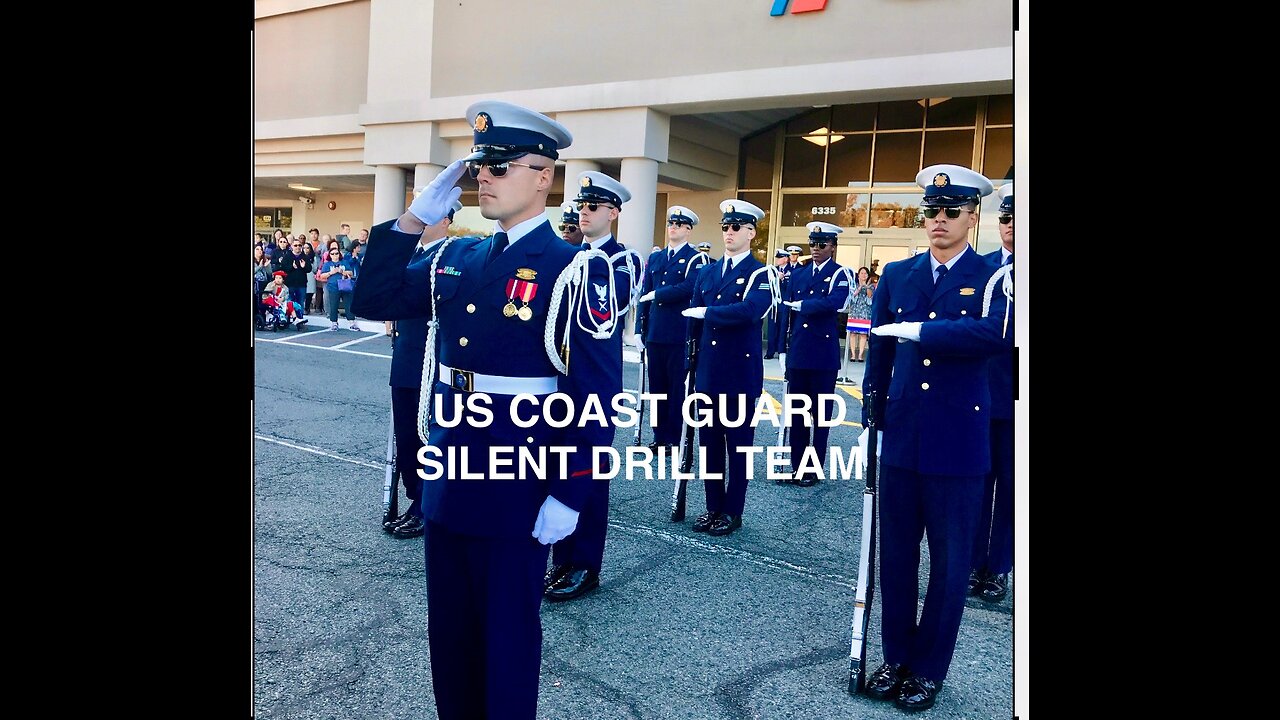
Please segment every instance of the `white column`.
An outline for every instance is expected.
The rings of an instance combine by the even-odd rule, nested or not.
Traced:
[[[406,171],[402,167],[391,165],[377,165],[375,172],[374,198],[373,209],[373,223],[376,224],[397,218],[404,213],[407,206],[405,201],[406,197],[405,192]]]
[[[618,180],[632,193],[632,199],[624,205],[618,220],[617,237],[626,247],[634,250],[647,260],[654,243],[654,223],[657,186],[658,161],[647,158],[624,158],[621,162],[621,176]],[[629,341],[634,332],[634,313],[628,313],[625,339]]]
[[[432,181],[439,173],[443,171],[444,166],[427,163],[420,163],[415,166],[413,192],[419,191]]]
[[[564,187],[564,200],[571,203],[578,194],[579,188],[577,177],[580,173],[588,171],[601,171],[601,164],[587,160],[567,160],[565,164]]]

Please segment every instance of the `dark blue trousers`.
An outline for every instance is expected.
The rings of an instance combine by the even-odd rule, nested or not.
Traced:
[[[574,532],[552,546],[552,564],[557,565],[571,565],[576,568],[583,568],[597,571],[601,569],[607,530],[609,479],[596,478],[593,482],[580,515]]]
[[[542,641],[540,613],[548,549],[531,537],[512,539],[462,535],[428,520],[425,547],[428,607],[428,634],[433,688],[440,720],[533,720],[536,713]]]
[[[797,471],[800,466],[804,449],[810,445],[810,436],[812,435],[812,445],[818,454],[821,468],[825,468],[830,427],[818,427],[817,420],[818,394],[830,394],[834,392],[837,369],[821,370],[788,368],[786,372],[788,381],[787,391],[788,395],[801,395],[809,397],[812,409],[804,423],[793,423],[789,428],[792,470]],[[832,416],[833,405],[829,402],[824,412],[827,420]]]
[[[682,428],[681,407],[685,397],[685,344],[653,343],[646,345],[646,360],[648,367],[648,393],[665,394],[667,399],[656,403],[654,416],[650,419],[655,441],[661,444],[678,445],[681,441],[680,432]]]
[[[747,403],[747,420],[741,427],[733,428],[722,426],[717,418],[709,425],[698,430],[699,445],[706,456],[706,471],[721,475],[723,479],[716,480],[704,479],[707,510],[741,517],[743,513],[748,482],[746,474],[747,464],[747,455],[736,448],[753,446],[755,429],[750,421],[757,398],[751,398]],[[734,414],[736,405],[730,395],[730,415]]]
[[[992,419],[990,427],[991,462],[992,470],[986,477],[971,569],[983,570],[993,573],[1007,573],[1012,570],[1014,541],[1013,532],[1014,509],[1013,496],[1014,474],[1014,432],[1012,420]]]
[[[882,621],[882,635],[885,663],[903,663],[914,673],[939,682],[944,681],[953,655],[967,592],[973,539],[978,519],[983,477],[922,475],[914,471],[883,464],[879,476]],[[924,603],[918,624],[916,616],[919,598],[920,543],[927,533],[930,569]]]
[[[781,352],[785,352],[785,346],[783,340],[785,333],[786,314],[790,311],[784,306],[775,315],[770,317],[767,322],[767,335],[768,333],[766,355],[773,356]]]
[[[396,466],[405,490],[406,496],[411,502],[407,512],[419,518],[423,517],[421,506],[422,481],[416,472],[421,466],[417,460],[417,452],[422,446],[416,428],[420,396],[420,388],[392,387],[392,399],[393,421],[396,446]]]

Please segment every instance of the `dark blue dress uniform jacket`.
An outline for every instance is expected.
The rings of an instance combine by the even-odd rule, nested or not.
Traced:
[[[435,293],[438,319],[437,344],[438,361],[451,368],[478,373],[514,377],[557,377],[558,390],[574,398],[577,413],[581,412],[586,394],[599,387],[604,369],[621,361],[612,355],[612,344],[576,330],[572,332],[568,376],[559,374],[544,351],[544,334],[554,282],[579,250],[565,243],[545,222],[507,248],[487,269],[484,264],[493,239],[460,238],[448,245],[437,263]],[[510,403],[514,396],[490,395],[493,419],[488,427],[473,427],[465,420],[451,429],[431,423],[428,443],[447,453],[438,459],[447,472],[441,479],[424,482],[424,517],[463,534],[516,538],[530,535],[540,506],[549,494],[579,512],[589,485],[591,448],[573,422],[566,428],[551,428],[530,403],[521,404],[521,416],[538,418],[533,427],[521,428],[511,422]],[[394,220],[374,226],[362,268],[365,282],[358,285],[353,304],[354,313],[377,321],[430,316],[431,262],[407,264],[420,237],[392,230]],[[528,447],[535,455],[542,446],[576,446],[568,467],[557,467],[554,455],[547,453],[548,477],[528,477],[523,480],[458,480],[458,467],[448,462],[447,448],[469,448],[469,471],[487,473],[490,446]],[[509,300],[505,286],[521,267],[535,271],[538,290],[529,305],[534,314],[530,321],[504,317],[501,310]],[[452,419],[455,395],[468,394],[447,384],[449,377],[437,378],[434,391]],[[555,336],[557,348],[568,310],[561,310]],[[504,471],[515,472],[517,465],[508,465]]]
[[[991,416],[993,420],[1013,420],[1013,392],[1012,387],[1013,365],[1013,355],[1011,351],[999,353],[990,359],[989,365],[991,400],[992,411]],[[998,269],[1002,259],[1002,250],[998,249],[984,257]],[[995,293],[1002,294],[1001,284],[996,284]],[[1008,331],[1012,334],[1012,322]]]
[[[673,258],[668,258],[666,248],[651,254],[645,272],[642,294],[652,291],[656,294],[653,300],[641,304],[638,318],[644,330],[644,343],[682,344],[687,340],[689,319],[680,313],[690,307],[689,300],[692,295],[698,268],[707,266],[707,258],[687,242]]]
[[[838,315],[849,294],[848,276],[832,258],[815,277],[813,262],[792,272],[785,300],[803,302],[799,311],[793,311],[784,305],[779,306],[779,312],[790,314],[790,338],[787,345],[786,365],[788,369],[838,370],[841,366],[839,340],[843,333],[838,322]]]
[[[762,331],[763,316],[772,303],[766,275],[761,272],[748,288],[748,277],[764,265],[749,253],[722,278],[725,257],[695,272],[697,279],[689,307],[707,306],[705,318],[697,323],[701,326],[695,385],[698,392],[709,394],[744,394],[749,398],[760,397],[763,386]]]
[[[981,317],[984,287],[996,268],[969,247],[935,289],[929,253],[886,265],[873,299],[872,327],[898,322],[922,321],[920,342],[902,341],[895,337],[871,335],[863,392],[878,391],[883,399],[880,429],[885,430],[881,462],[927,475],[982,476],[990,469],[989,432],[991,405],[987,366],[990,356],[1010,349],[1013,337],[1000,338],[1006,302],[998,291],[985,321]],[[958,322],[934,322],[930,320],[952,320]]]

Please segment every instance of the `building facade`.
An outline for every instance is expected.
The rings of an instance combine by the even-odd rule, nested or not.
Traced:
[[[817,219],[843,226],[838,262],[879,267],[925,248],[915,175],[924,166],[945,161],[973,167],[999,185],[1013,177],[1013,5],[982,0],[831,0],[805,3],[782,0],[654,0],[636,3],[584,3],[579,0],[440,2],[429,0],[256,0],[254,25],[255,231],[268,234],[275,228],[336,234],[344,221],[356,231],[401,214],[412,191],[469,150],[473,137],[463,111],[474,101],[493,97],[541,111],[568,127],[575,137],[557,164],[557,182],[571,184],[581,170],[598,170],[619,178],[633,193],[615,228],[621,242],[644,253],[664,241],[664,208],[675,203],[690,207],[704,219],[692,239],[711,242],[713,257],[722,254],[717,206],[725,197],[741,197],[768,211],[752,250],[767,263],[776,247],[805,241],[805,223]],[[475,183],[466,178],[456,233],[487,234],[493,225],[475,209]],[[998,246],[993,195],[971,240],[983,253]],[[562,184],[564,191],[549,198],[548,216],[559,222],[558,204],[576,191]]]

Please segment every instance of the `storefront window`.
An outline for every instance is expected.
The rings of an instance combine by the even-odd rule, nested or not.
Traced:
[[[923,218],[919,205],[923,197],[923,193],[898,194],[886,194],[878,193],[871,196],[870,213],[870,227],[875,228],[923,228]]]
[[[924,124],[924,107],[919,100],[906,100],[908,101],[888,102],[880,103],[877,130],[909,129],[922,128]]]
[[[859,135],[832,135],[828,153],[827,187],[864,187],[870,185],[870,176],[872,141],[873,136],[869,134]]]
[[[927,116],[927,127],[932,128],[955,127],[974,127],[976,123],[978,97],[965,97],[963,98],[930,98]]]
[[[277,208],[263,207],[254,207],[254,232],[273,234],[276,229],[281,229],[287,232],[292,232],[292,208],[288,207]]]
[[[1013,95],[990,96],[988,100],[987,118],[986,123],[988,126],[993,125],[1012,125],[1014,121]]]
[[[831,128],[833,132],[869,131],[874,129],[877,105],[873,103],[866,104],[844,105],[837,106],[832,109],[832,121]]]
[[[823,168],[825,156],[825,147],[828,140],[828,135],[791,137],[786,138],[784,148],[784,162],[782,182],[783,187],[820,187],[823,183]]]
[[[970,167],[972,161],[975,135],[973,130],[949,130],[947,131],[929,131],[925,133],[924,157],[922,167],[938,164],[947,163]]]
[[[1013,128],[991,128],[986,131],[986,142],[983,155],[983,174],[989,178],[995,179],[1007,177],[1012,173],[1013,157]]]
[[[781,227],[802,227],[813,221],[827,222],[843,227],[866,227],[869,195],[855,193],[845,194],[792,193],[783,195],[780,222]]]
[[[741,145],[740,159],[739,188],[772,188],[776,131],[769,131],[743,141]]]
[[[880,184],[914,184],[915,177],[920,168],[920,151],[923,132],[908,132],[906,133],[876,134],[875,165],[873,171],[873,182]]]

